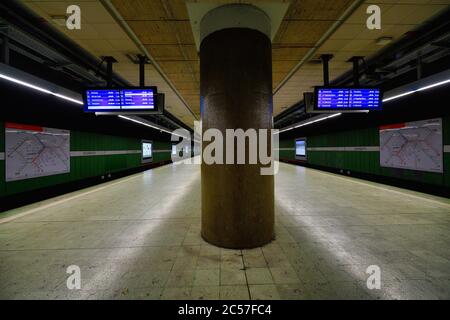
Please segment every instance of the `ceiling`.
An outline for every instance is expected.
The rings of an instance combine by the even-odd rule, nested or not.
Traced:
[[[355,10],[350,16],[323,44],[319,46],[309,62],[305,61],[301,66],[283,86],[274,94],[275,115],[303,99],[303,92],[312,90],[312,86],[323,85],[322,65],[316,62],[322,54],[334,54],[333,58],[330,62],[330,77],[331,81],[352,68],[352,63],[347,61],[354,56],[361,56],[369,58],[384,47],[376,45],[376,40],[381,37],[392,37],[394,41],[399,39],[408,32],[413,30],[445,8],[450,4],[450,0],[405,0],[401,1],[383,0],[376,1],[366,1]],[[381,7],[382,21],[381,30],[369,30],[366,26],[367,15],[366,10],[370,4],[377,4]]]
[[[139,85],[139,79],[138,66],[131,61],[127,55],[141,53],[138,47],[135,43],[112,16],[100,1],[94,0],[76,1],[81,9],[81,15],[82,19],[81,30],[70,30],[53,22],[52,16],[64,15],[68,6],[74,4],[74,1],[54,1],[50,0],[40,1],[22,1],[35,12],[54,25],[58,30],[62,32],[79,45],[95,56],[99,57],[106,56],[114,56],[119,63],[114,64],[114,71],[130,82],[133,85]],[[165,93],[166,109],[187,125],[193,127],[195,117],[162,76],[153,65],[146,65],[146,85],[156,85],[159,91]]]
[[[376,39],[383,37],[392,37],[394,41],[402,37],[405,33],[414,29],[450,5],[450,0],[388,0],[366,1],[342,0],[308,0],[236,1],[190,0],[94,0],[76,1],[82,11],[82,29],[70,31],[54,22],[52,17],[65,14],[66,8],[74,1],[26,0],[24,3],[82,47],[97,57],[113,55],[119,62],[113,66],[115,71],[134,85],[138,84],[138,68],[126,55],[146,52],[154,64],[146,66],[146,84],[158,86],[158,90],[166,94],[166,105],[168,110],[187,125],[193,128],[193,122],[200,119],[199,76],[199,58],[186,3],[202,3],[214,5],[239,2],[257,4],[288,3],[289,7],[273,39],[273,66],[274,116],[303,99],[303,91],[311,91],[311,87],[322,84],[322,66],[316,62],[321,54],[334,54],[330,64],[330,81],[352,68],[347,60],[353,56],[370,57],[384,47],[376,45]],[[366,7],[372,3],[380,6],[382,14],[382,30],[368,30],[366,26]]]

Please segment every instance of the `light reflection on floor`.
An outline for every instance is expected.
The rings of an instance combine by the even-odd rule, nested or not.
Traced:
[[[264,247],[251,250],[231,250],[219,249],[204,242],[200,235],[200,171],[198,165],[170,165],[58,198],[15,210],[17,219],[0,224],[0,298],[17,299],[312,299],[450,299],[450,201],[444,199],[280,163],[280,171],[276,178],[276,241]],[[66,286],[66,268],[70,265],[80,265],[82,290],[68,290]],[[379,265],[382,273],[381,290],[368,290],[366,284],[368,265]]]

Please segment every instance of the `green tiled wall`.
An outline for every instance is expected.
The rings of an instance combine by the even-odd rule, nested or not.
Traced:
[[[279,158],[282,159],[295,159],[295,140],[280,140],[279,143]]]
[[[168,141],[170,142],[153,141],[153,150],[158,151],[153,153],[153,162],[157,162],[170,160],[171,158],[171,154],[172,142]],[[159,151],[164,150],[164,153]]]
[[[379,165],[379,151],[313,151],[309,150],[307,154],[308,158],[308,163],[321,166],[390,177],[394,177],[405,180],[416,181],[437,185],[444,185],[450,187],[450,153],[444,153],[444,174],[392,168],[386,168]],[[308,148],[315,147],[341,147],[364,146],[379,146],[379,129],[376,127],[359,130],[352,130],[329,134],[307,137],[307,142]],[[280,150],[280,159],[284,159],[295,160],[295,139],[280,140],[280,149],[285,148],[289,148],[293,151],[288,151]],[[443,118],[443,141],[444,145],[450,145],[450,116]]]
[[[5,181],[5,161],[0,161],[0,196],[5,196],[55,185],[116,172],[141,166],[141,154],[121,154],[117,155],[111,155],[71,157],[70,162],[71,169],[69,173],[8,182]],[[76,131],[71,131],[70,142],[71,151],[106,151],[137,150],[141,150],[141,139],[108,135]],[[153,141],[153,151],[166,150],[163,152],[153,152],[153,162],[159,162],[171,159],[171,142]],[[4,124],[0,122],[0,152],[5,152]]]
[[[5,176],[5,162],[4,160],[0,160],[0,195],[4,195],[6,191]],[[2,122],[0,122],[0,132],[0,152],[4,152],[5,148],[5,141],[4,137],[5,133],[4,130],[4,126]]]

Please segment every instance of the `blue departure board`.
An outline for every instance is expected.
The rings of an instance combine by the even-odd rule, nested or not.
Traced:
[[[330,88],[318,87],[315,91],[315,109],[320,110],[334,110],[338,111],[343,110],[379,110],[382,106],[382,99],[380,91],[378,88]]]
[[[86,90],[85,107],[85,111],[99,111],[120,110],[121,108],[121,102],[120,91],[115,89],[106,89],[102,90]]]
[[[153,89],[123,89],[121,91],[122,109],[147,110],[155,110],[155,93]]]
[[[146,87],[144,88],[129,88],[107,89],[89,89],[84,92],[84,98],[85,112],[114,113],[146,112],[145,111],[157,112],[159,109],[157,102],[157,87]]]

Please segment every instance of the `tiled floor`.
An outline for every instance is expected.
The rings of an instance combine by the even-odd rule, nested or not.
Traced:
[[[361,299],[450,299],[450,200],[417,193],[285,164],[281,164],[276,180],[277,240],[264,247],[251,250],[224,250],[207,244],[200,238],[200,174],[198,165],[170,165],[5,213],[0,216],[0,276],[0,298],[75,299]],[[368,290],[366,268],[377,264],[381,269],[381,290]],[[81,290],[68,290],[66,268],[76,264],[81,270]]]

